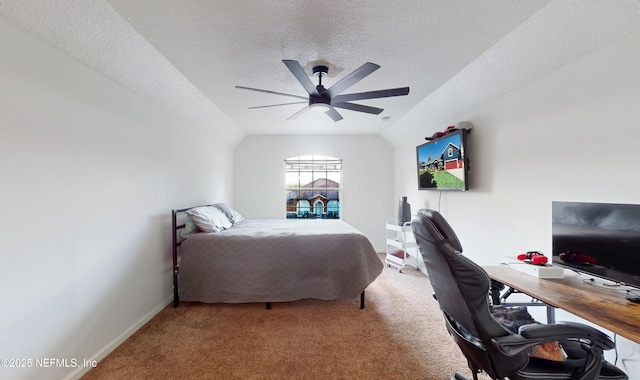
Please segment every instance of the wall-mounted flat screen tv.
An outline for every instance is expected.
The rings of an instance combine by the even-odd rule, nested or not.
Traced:
[[[553,264],[565,267],[580,272],[636,287],[640,287],[640,204],[623,204],[568,202],[552,202],[552,247],[553,253],[552,260]]]
[[[416,147],[417,163],[418,185],[419,190],[456,190],[465,191],[469,189],[468,178],[469,169],[467,153],[467,138],[469,131],[465,129],[456,130],[438,138]]]

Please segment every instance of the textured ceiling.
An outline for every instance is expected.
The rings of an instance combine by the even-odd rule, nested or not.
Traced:
[[[389,133],[395,122],[432,99],[453,83],[482,83],[483,88],[467,89],[496,96],[625,34],[638,30],[639,3],[633,0],[592,1],[532,0],[458,0],[322,1],[300,0],[201,0],[181,1],[159,0],[80,0],[74,1],[0,0],[0,14],[126,87],[200,128],[211,130],[234,143],[247,134]],[[330,66],[329,77],[322,81],[326,88],[366,62],[377,63],[382,67],[344,93],[410,86],[409,96],[356,101],[362,104],[386,109],[378,116],[346,110],[339,110],[345,119],[335,123],[327,115],[306,113],[294,121],[286,119],[305,106],[300,104],[250,110],[246,107],[292,102],[296,100],[278,95],[235,89],[237,85],[304,96],[306,92],[282,62],[283,58],[297,60],[307,71],[317,62]],[[481,81],[492,64],[501,71],[501,80]],[[513,66],[509,62],[512,52],[515,59]],[[563,25],[586,29],[566,29]],[[479,96],[478,102],[490,100]]]

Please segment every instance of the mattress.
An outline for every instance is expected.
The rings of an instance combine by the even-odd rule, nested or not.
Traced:
[[[381,273],[383,265],[370,242],[360,231],[340,220],[293,220],[289,219],[265,220],[245,220],[224,231],[212,233],[195,233],[182,243],[179,275],[180,281],[179,294],[182,301],[214,303],[284,302],[308,298],[327,300],[357,297]]]

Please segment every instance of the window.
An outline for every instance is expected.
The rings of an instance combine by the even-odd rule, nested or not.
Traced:
[[[341,205],[342,159],[324,156],[309,155],[285,159],[286,205],[286,219],[306,218],[339,219],[341,214]]]

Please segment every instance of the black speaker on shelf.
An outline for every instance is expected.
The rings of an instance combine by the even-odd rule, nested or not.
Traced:
[[[403,226],[405,222],[407,222],[411,221],[411,209],[410,205],[407,201],[407,197],[403,195],[400,199],[398,209],[398,224],[399,226]]]

